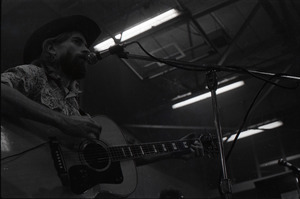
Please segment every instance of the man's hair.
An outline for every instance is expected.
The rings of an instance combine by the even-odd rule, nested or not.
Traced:
[[[60,44],[64,42],[65,41],[70,38],[73,32],[64,32],[66,33],[62,33],[55,37],[46,39],[41,46],[42,50],[40,57],[31,62],[33,63],[32,64],[39,66],[43,65],[44,64],[46,65],[53,64],[54,61],[50,52],[48,51],[47,46],[51,44],[49,43],[56,44]]]

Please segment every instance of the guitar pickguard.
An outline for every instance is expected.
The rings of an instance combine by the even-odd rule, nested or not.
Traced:
[[[76,164],[72,165],[69,169],[66,168],[65,163],[64,156],[59,143],[56,138],[52,137],[50,140],[50,145],[52,156],[57,173],[61,180],[63,186],[70,186],[72,192],[76,194],[81,194],[98,184],[106,183],[107,184],[119,184],[123,182],[123,177],[120,162],[112,162],[108,156],[105,144],[99,140],[95,141],[84,140],[80,145],[79,150],[79,154],[82,164]]]
[[[71,190],[76,194],[81,194],[87,190],[100,183],[115,184],[119,184],[123,182],[123,177],[121,169],[120,162],[113,162],[108,169],[102,172],[98,172],[84,165],[76,165],[69,168],[68,173],[69,173]]]

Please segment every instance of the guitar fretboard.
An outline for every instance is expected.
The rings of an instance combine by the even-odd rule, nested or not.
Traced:
[[[143,144],[138,144],[122,146],[117,146],[109,147],[108,150],[109,153],[112,161],[117,161],[129,159],[134,159],[143,157],[169,153],[178,152],[189,152],[190,150],[190,145],[195,141],[193,140],[185,140],[181,141],[175,140],[177,141],[159,142]]]

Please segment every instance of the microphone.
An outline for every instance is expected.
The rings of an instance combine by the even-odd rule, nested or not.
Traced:
[[[118,44],[113,46],[112,46],[106,50],[99,52],[91,52],[86,55],[86,60],[87,58],[88,63],[92,65],[97,63],[98,61],[111,55],[117,54],[119,57],[123,58],[127,58],[126,53],[124,51],[124,47],[128,46],[125,44]]]
[[[281,158],[281,159],[278,160],[278,164],[284,166],[285,166],[291,170],[297,173],[298,174],[300,174],[300,168],[297,167],[286,161]]]

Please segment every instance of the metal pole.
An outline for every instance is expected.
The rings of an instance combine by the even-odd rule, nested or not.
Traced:
[[[232,198],[232,188],[231,181],[232,180],[228,179],[226,164],[224,148],[222,136],[222,131],[219,116],[219,112],[216,94],[217,86],[217,82],[216,71],[214,70],[210,70],[206,75],[207,85],[210,91],[211,91],[212,103],[214,118],[214,122],[217,133],[220,156],[222,171],[223,176],[221,179],[220,183],[220,187],[222,194],[226,197],[224,198],[228,199]]]

